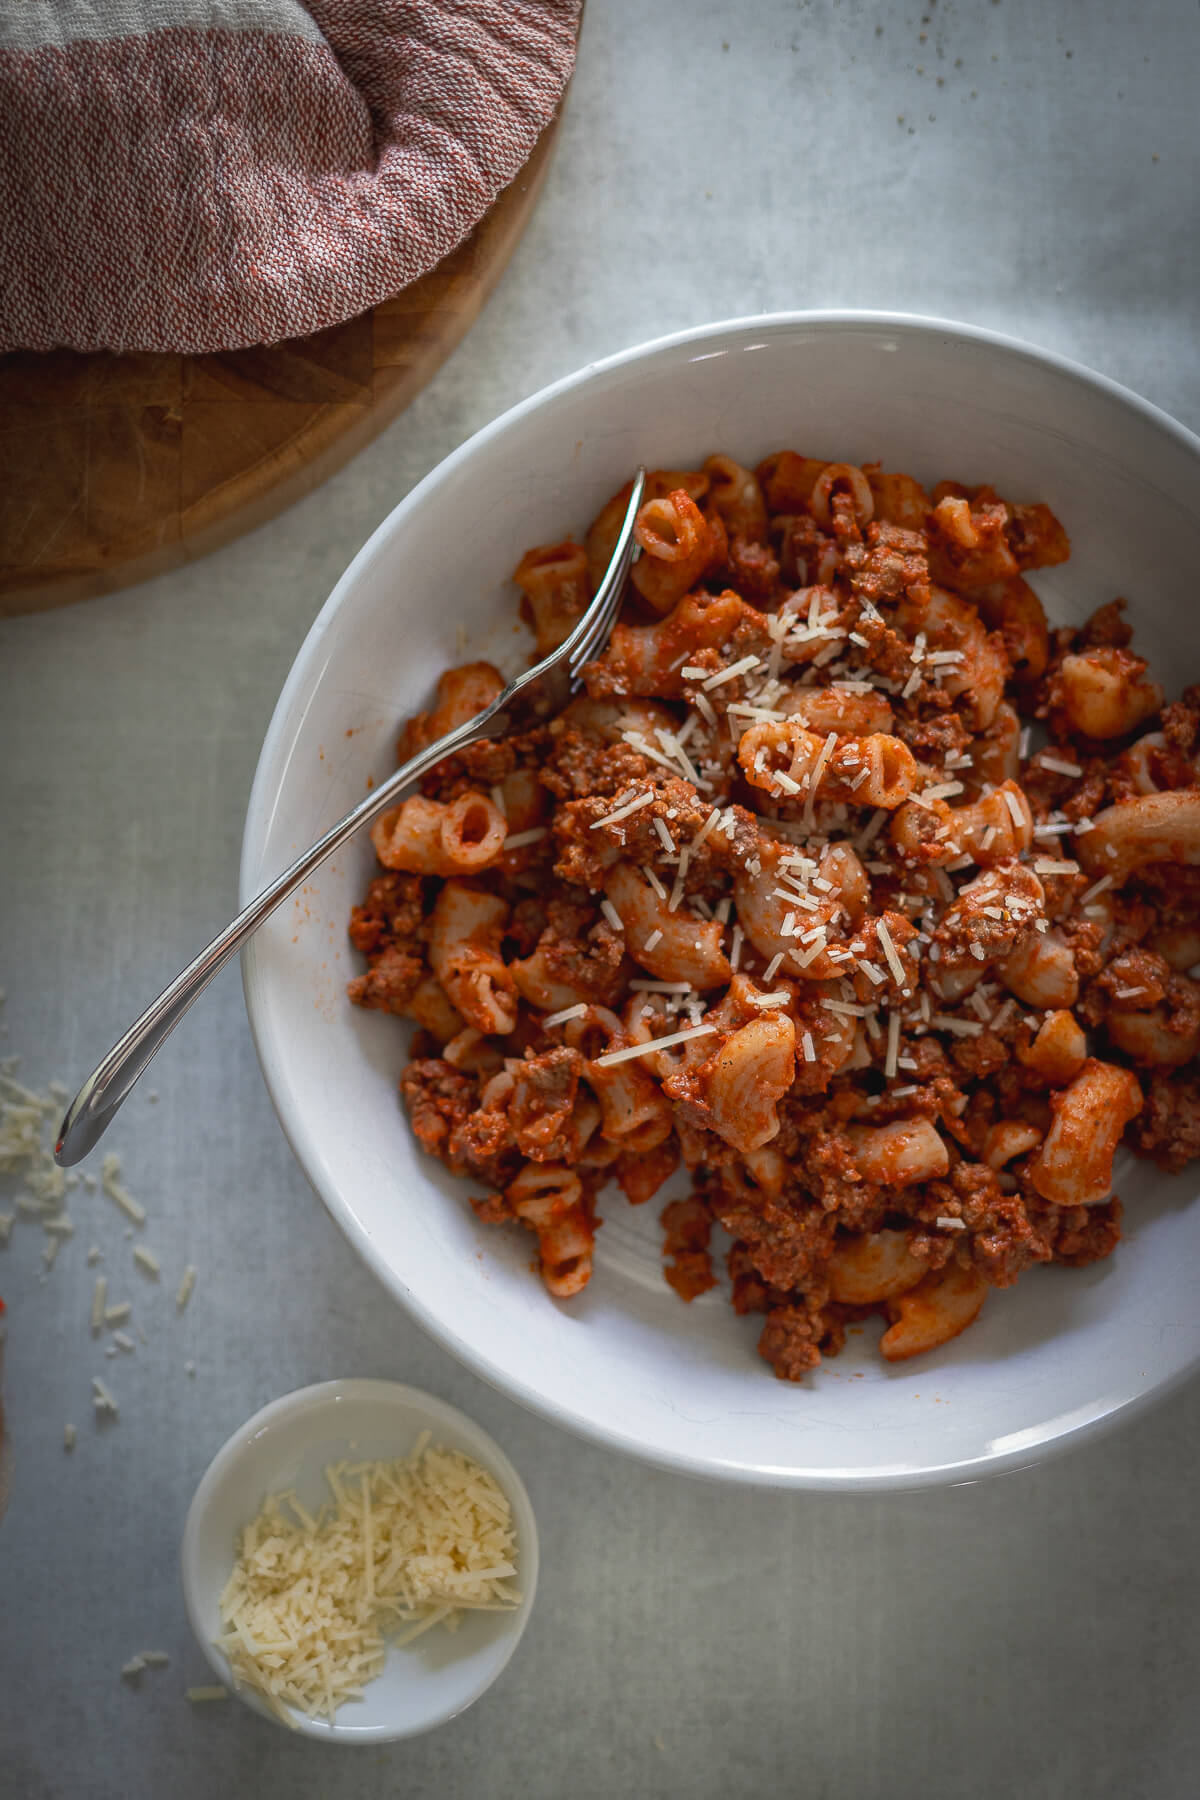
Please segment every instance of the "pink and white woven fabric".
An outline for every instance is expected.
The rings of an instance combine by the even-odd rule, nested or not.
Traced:
[[[161,0],[0,0],[0,348],[209,352],[305,335],[361,313],[424,274],[461,242],[520,169],[555,110],[573,67],[580,0]]]

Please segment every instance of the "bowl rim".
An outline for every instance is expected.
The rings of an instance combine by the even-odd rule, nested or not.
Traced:
[[[508,1665],[529,1623],[536,1595],[540,1560],[536,1514],[520,1473],[491,1434],[459,1408],[418,1387],[384,1378],[343,1376],[296,1389],[268,1403],[235,1430],[212,1457],[196,1488],[186,1516],[180,1547],[180,1573],[189,1624],[198,1645],[213,1670],[232,1695],[269,1723],[288,1729],[253,1693],[234,1682],[228,1662],[207,1636],[201,1611],[208,1590],[199,1578],[198,1539],[209,1508],[222,1482],[239,1463],[255,1455],[254,1445],[262,1435],[308,1412],[315,1423],[329,1417],[331,1408],[340,1400],[384,1406],[400,1403],[422,1413],[428,1429],[450,1426],[472,1441],[489,1463],[510,1502],[521,1537],[521,1601],[513,1612],[502,1641],[505,1650],[499,1662],[461,1703],[434,1713],[410,1727],[333,1724],[293,1712],[291,1725],[298,1733],[323,1742],[352,1747],[398,1741],[420,1735],[460,1716],[490,1689]]]
[[[309,1152],[307,1122],[290,1116],[282,1069],[261,1014],[256,941],[252,938],[242,956],[243,991],[251,1033],[267,1090],[286,1140],[309,1182],[359,1257],[429,1335],[488,1385],[534,1413],[592,1442],[659,1468],[704,1479],[761,1487],[819,1492],[900,1492],[935,1486],[968,1485],[984,1477],[1031,1467],[1164,1400],[1200,1368],[1200,1355],[1149,1389],[1098,1402],[1062,1422],[1051,1420],[1020,1446],[900,1471],[828,1472],[749,1464],[705,1454],[657,1449],[623,1430],[593,1421],[548,1400],[523,1379],[505,1374],[458,1339],[453,1329],[409,1288],[343,1202],[336,1186],[317,1177],[323,1159]],[[875,309],[833,308],[750,314],[674,331],[594,360],[528,395],[472,434],[433,467],[386,515],[349,563],[318,612],[297,651],[268,725],[250,789],[239,866],[239,905],[246,906],[261,886],[258,863],[273,804],[270,776],[294,701],[310,680],[313,656],[347,596],[410,511],[416,511],[432,488],[510,426],[550,402],[620,368],[663,353],[759,331],[774,333],[793,329],[891,331],[913,337],[946,337],[983,346],[1057,373],[1132,410],[1200,462],[1200,437],[1163,409],[1090,366],[1010,334],[938,316]]]

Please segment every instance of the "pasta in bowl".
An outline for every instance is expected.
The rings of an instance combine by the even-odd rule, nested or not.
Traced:
[[[882,1312],[881,1355],[894,1362],[936,1350],[974,1323],[988,1294],[1041,1263],[1083,1267],[1111,1254],[1122,1232],[1112,1169],[1120,1142],[1176,1171],[1200,1154],[1200,685],[1169,706],[1131,642],[1120,599],[1053,635],[1027,573],[1068,560],[1068,534],[1045,504],[1010,504],[995,493],[782,451],[751,469],[718,452],[690,471],[653,471],[634,531],[641,552],[609,647],[584,673],[586,693],[553,718],[519,717],[506,737],[450,756],[372,832],[381,871],[353,911],[349,935],[368,967],[349,984],[350,999],[420,1026],[399,1086],[420,1144],[468,1182],[478,1218],[532,1229],[545,1289],[567,1301],[588,1286],[606,1183],[645,1205],[684,1167],[692,1186],[662,1209],[666,1279],[685,1303],[716,1287],[710,1240],[723,1227],[734,1310],[765,1316],[757,1348],[779,1376],[796,1381],[844,1344],[848,1323]],[[628,487],[606,504],[584,538],[529,550],[514,575],[541,656],[567,637],[608,558]],[[505,685],[498,668],[476,661],[441,676],[434,710],[410,720],[398,747],[401,761],[482,709]]]
[[[248,1000],[268,1080],[297,1150],[352,1238],[428,1326],[517,1396],[626,1449],[702,1472],[829,1486],[941,1479],[1028,1458],[1178,1376],[1197,1353],[1176,1260],[1195,1224],[1182,1168],[1195,1131],[1196,695],[1163,694],[1139,651],[1180,679],[1172,607],[1144,604],[1145,576],[1089,490],[1107,461],[1093,420],[1064,457],[1061,398],[1017,382],[1025,354],[970,335],[978,441],[964,433],[960,387],[943,374],[944,336],[918,326],[795,321],[720,330],[617,361],[502,421],[426,484],[426,508],[504,492],[516,457],[548,457],[564,423],[585,445],[617,420],[642,455],[640,383],[667,402],[629,596],[612,640],[571,707],[452,759],[378,826],[358,865],[331,870],[286,935],[269,935],[247,969]],[[560,472],[504,545],[467,542],[484,598],[464,648],[434,629],[406,678],[405,753],[480,708],[513,669],[515,597],[540,655],[569,630],[606,559],[625,499],[601,485],[621,446],[592,452],[590,509]],[[408,502],[333,600],[341,666],[295,675],[277,716],[272,770],[296,816],[299,746],[351,730],[347,782],[384,772],[398,707],[384,695],[386,568],[420,541],[421,514]],[[1054,370],[1064,392],[1138,425],[1180,476],[1195,452],[1093,379]],[[866,358],[876,399],[836,425],[797,429],[780,372],[803,378],[806,415],[835,418],[849,368]],[[284,994],[298,966],[325,1042]],[[1155,1307],[1176,1333],[1167,1358],[1147,1356]],[[939,402],[918,418],[902,398],[917,378]],[[326,968],[352,910],[353,949]],[[744,461],[714,449],[715,417]],[[322,943],[302,947],[315,909]]]

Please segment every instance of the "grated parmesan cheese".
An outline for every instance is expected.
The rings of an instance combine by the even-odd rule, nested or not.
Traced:
[[[831,730],[827,735],[811,771],[805,807],[805,823],[811,827],[814,822],[814,807],[819,785],[826,766],[836,747],[837,741],[837,733]]]
[[[1025,816],[1020,800],[1008,787],[1002,787],[1000,790],[1014,824],[1019,830],[1024,828]],[[994,836],[996,827],[992,826],[988,831]],[[988,847],[990,836],[983,846]]]
[[[876,920],[877,937],[893,977],[898,985],[903,986],[905,979],[905,972],[896,950],[889,930],[882,916]]]
[[[12,1058],[0,1063],[0,1173],[20,1175],[29,1193],[18,1200],[18,1210],[31,1216],[54,1215],[62,1211],[66,1193],[66,1178],[43,1139],[46,1124],[62,1109],[53,1089],[45,1094],[36,1094],[15,1080],[13,1073],[18,1059]]]
[[[885,1062],[885,1077],[892,1080],[897,1071],[900,1029],[901,1023],[899,1014],[893,1011],[889,1013]]]
[[[614,931],[624,932],[624,923],[612,902],[605,897],[600,903],[601,910],[606,920]]]
[[[1012,1014],[1016,1009],[1016,1001],[1010,998],[1001,1003],[994,1015],[990,1018],[989,1029],[997,1033],[1008,1021]]]
[[[111,1391],[99,1377],[93,1377],[92,1381],[93,1395],[93,1406],[97,1415],[106,1413],[115,1418],[119,1412],[118,1404]]]
[[[333,1465],[324,1471],[334,1500],[313,1519],[293,1492],[270,1495],[257,1518],[241,1532],[234,1567],[219,1600],[223,1631],[216,1643],[228,1659],[235,1682],[256,1692],[283,1722],[293,1724],[292,1710],[330,1718],[383,1670],[388,1638],[402,1646],[439,1623],[454,1631],[467,1611],[512,1611],[522,1598],[514,1586],[517,1551],[509,1501],[492,1475],[459,1451],[430,1447],[425,1433],[407,1460]]]
[[[593,830],[603,825],[619,822],[654,801],[657,796],[656,791],[648,791],[611,812],[594,821],[589,828]]]
[[[886,809],[876,809],[856,841],[855,848],[860,853],[870,845],[890,816]]]
[[[1070,777],[1078,778],[1082,776],[1084,771],[1080,765],[1048,754],[1042,751],[1035,760],[1041,768]]]
[[[822,997],[819,1002],[823,1008],[842,1016],[862,1018],[866,1016],[868,1008],[859,1004],[847,1002],[826,997]]]
[[[820,955],[827,949],[826,927],[822,926],[817,929],[817,934],[809,946],[801,955],[793,951],[790,956],[792,961],[798,968],[806,968]]]
[[[587,1013],[588,1007],[586,1003],[580,1002],[554,1013],[546,1015],[542,1021],[544,1027],[555,1026],[583,1016]]]
[[[970,1036],[979,1035],[983,1029],[982,1022],[960,1019],[948,1015],[932,1013],[929,1022],[935,1029],[949,1032],[953,1035]]]
[[[101,1172],[101,1185],[105,1194],[138,1226],[144,1225],[147,1217],[145,1208],[131,1197],[118,1179],[121,1166],[118,1156],[110,1152],[103,1157]]]
[[[647,1042],[607,1052],[595,1060],[597,1066],[607,1066],[650,1054],[694,1038],[714,1033],[717,1028],[711,1024],[704,1024],[654,1039]]]

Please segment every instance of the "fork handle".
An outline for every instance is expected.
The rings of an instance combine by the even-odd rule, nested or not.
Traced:
[[[54,1152],[56,1162],[65,1168],[78,1162],[93,1149],[143,1072],[197,997],[273,911],[360,829],[373,821],[434,765],[455,752],[504,728],[507,689],[485,710],[442,738],[398,769],[258,894],[206,948],[169,984],[115,1044],[80,1089],[63,1119]]]

